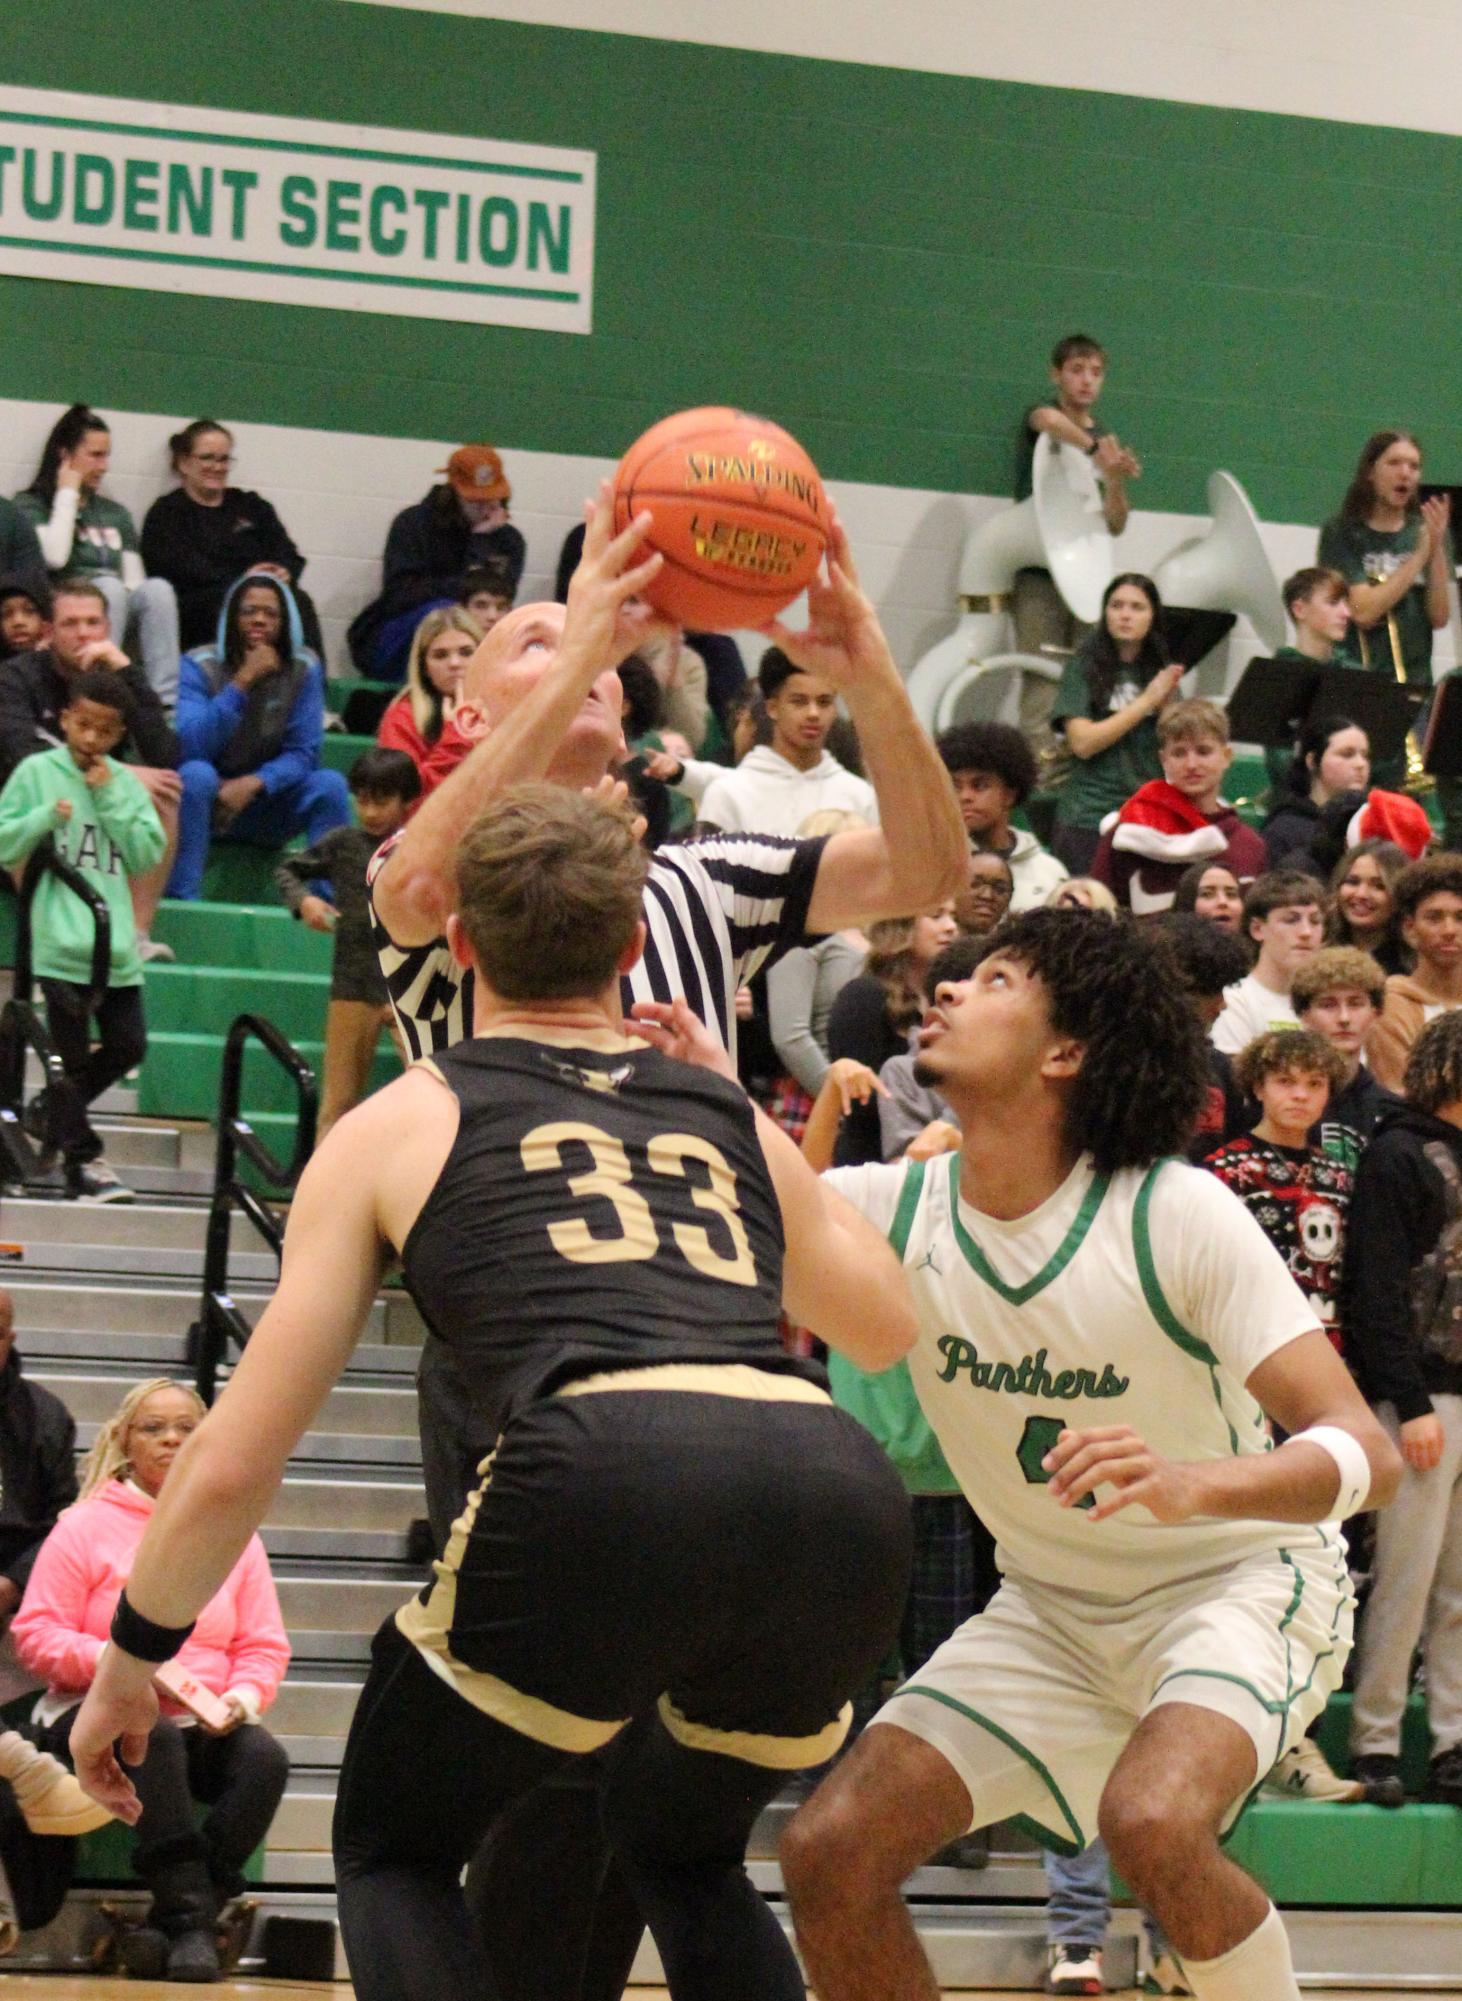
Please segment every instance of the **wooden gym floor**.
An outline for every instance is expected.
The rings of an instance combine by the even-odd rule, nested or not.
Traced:
[[[0,1961],[0,1974],[4,1981],[4,2001],[175,2001],[180,1991],[177,1984],[101,1979],[92,1976],[6,1975]],[[210,1985],[205,1992],[221,2001],[351,2001],[351,1989],[344,1983],[286,1985],[280,1982],[243,1980]],[[1343,1995],[1321,1990],[1306,1990],[1306,2001],[1384,2001],[1384,1990],[1346,1989]],[[946,1990],[944,2001],[1010,2001],[1009,1992],[987,1993]],[[631,1987],[625,2001],[669,2001],[665,1990]]]

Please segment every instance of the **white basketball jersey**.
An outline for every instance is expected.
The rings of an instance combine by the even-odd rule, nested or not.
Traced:
[[[959,1484],[998,1540],[1001,1569],[1080,1593],[1123,1600],[1277,1548],[1335,1552],[1335,1530],[1211,1518],[1164,1526],[1138,1505],[1094,1524],[1086,1507],[1062,1508],[1050,1493],[1042,1461],[1063,1429],[1128,1424],[1163,1457],[1188,1462],[1270,1450],[1263,1414],[1244,1383],[1260,1361],[1317,1324],[1313,1311],[1242,1204],[1211,1176],[1176,1160],[1099,1177],[1084,1158],[1046,1204],[1012,1223],[989,1218],[959,1200],[959,1154],[932,1161],[839,1171],[829,1179],[887,1232],[901,1253],[917,1306],[921,1333],[908,1362],[919,1399]]]

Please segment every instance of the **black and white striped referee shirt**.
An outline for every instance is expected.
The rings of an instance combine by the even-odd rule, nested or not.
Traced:
[[[636,1001],[685,999],[734,1056],[736,1051],[735,988],[788,949],[802,943],[824,840],[740,834],[713,836],[688,845],[663,848],[653,857],[643,905],[648,934],[643,957],[622,983],[625,1009]],[[400,834],[383,844],[370,864],[373,936],[392,1006],[412,1059],[446,1048],[472,1033],[472,972],[456,964],[443,938],[421,946],[398,946],[374,909],[373,883]]]

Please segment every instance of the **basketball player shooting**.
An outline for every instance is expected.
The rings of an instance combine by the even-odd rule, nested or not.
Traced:
[[[789,1944],[743,1867],[751,1824],[791,1770],[824,1761],[843,1741],[850,1703],[896,1635],[907,1587],[912,1532],[902,1484],[870,1436],[830,1402],[817,1367],[787,1355],[777,1334],[780,1304],[866,1368],[886,1368],[912,1344],[915,1324],[902,1271],[877,1230],[823,1184],[732,1081],[674,1062],[622,1033],[619,982],[643,949],[646,858],[623,811],[541,782],[512,789],[480,818],[459,851],[451,950],[475,971],[475,1036],[390,1084],[335,1126],[303,1174],[288,1225],[280,1283],[221,1399],[179,1457],[133,1567],[102,1662],[70,1740],[81,1782],[124,1820],[137,1819],[137,1795],[117,1758],[140,1763],[157,1710],[154,1669],[175,1652],[269,1507],[288,1458],[357,1340],[387,1259],[396,1254],[426,1322],[457,1357],[465,1390],[498,1435],[425,1589],[381,1628],[342,1764],[334,1832],[340,1921],[360,2001],[433,2001],[494,1991],[468,1916],[460,1873],[499,1815],[561,1768],[600,1752],[602,1821],[635,1901],[652,1926],[675,2001],[800,2001],[804,1986]]]
[[[1280,1259],[1239,1202],[1213,1177],[1178,1160],[1206,1087],[1201,1031],[1156,943],[1095,913],[1037,910],[1002,926],[968,984],[941,990],[916,1073],[946,1098],[963,1132],[961,1152],[934,1160],[843,1169],[824,1177],[893,1240],[908,1273],[921,1328],[909,1365],[922,1406],[963,1489],[997,1536],[1002,1588],[892,1699],[790,1825],[781,1854],[801,1947],[819,2001],[935,2001],[939,1991],[899,1892],[905,1878],[951,1838],[1002,1819],[1023,1818],[1049,1847],[1073,1853],[1100,1832],[1125,1883],[1170,1935],[1198,2001],[1298,2001],[1285,1931],[1263,1888],[1223,1855],[1218,1841],[1252,1790],[1338,1687],[1351,1636],[1352,1596],[1338,1520],[1391,1497],[1401,1464]],[[660,1046],[692,1055],[697,1035],[680,1010],[657,1010]],[[1271,1451],[1266,1415],[1290,1436]]]

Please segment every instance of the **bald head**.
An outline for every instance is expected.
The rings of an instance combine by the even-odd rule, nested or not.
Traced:
[[[534,690],[558,659],[568,613],[565,607],[554,602],[539,602],[515,608],[487,634],[465,671],[455,727],[469,742],[489,733]],[[611,634],[606,640],[604,661],[584,691],[578,711],[569,721],[545,775],[562,783],[586,786],[599,780],[621,749],[623,697],[617,667],[618,653],[608,651],[615,642]],[[575,669],[581,662],[576,648]]]
[[[563,631],[567,608],[551,600],[516,607],[493,626],[474,654],[464,674],[461,693],[464,699],[490,700],[511,664],[526,652],[552,659]]]

